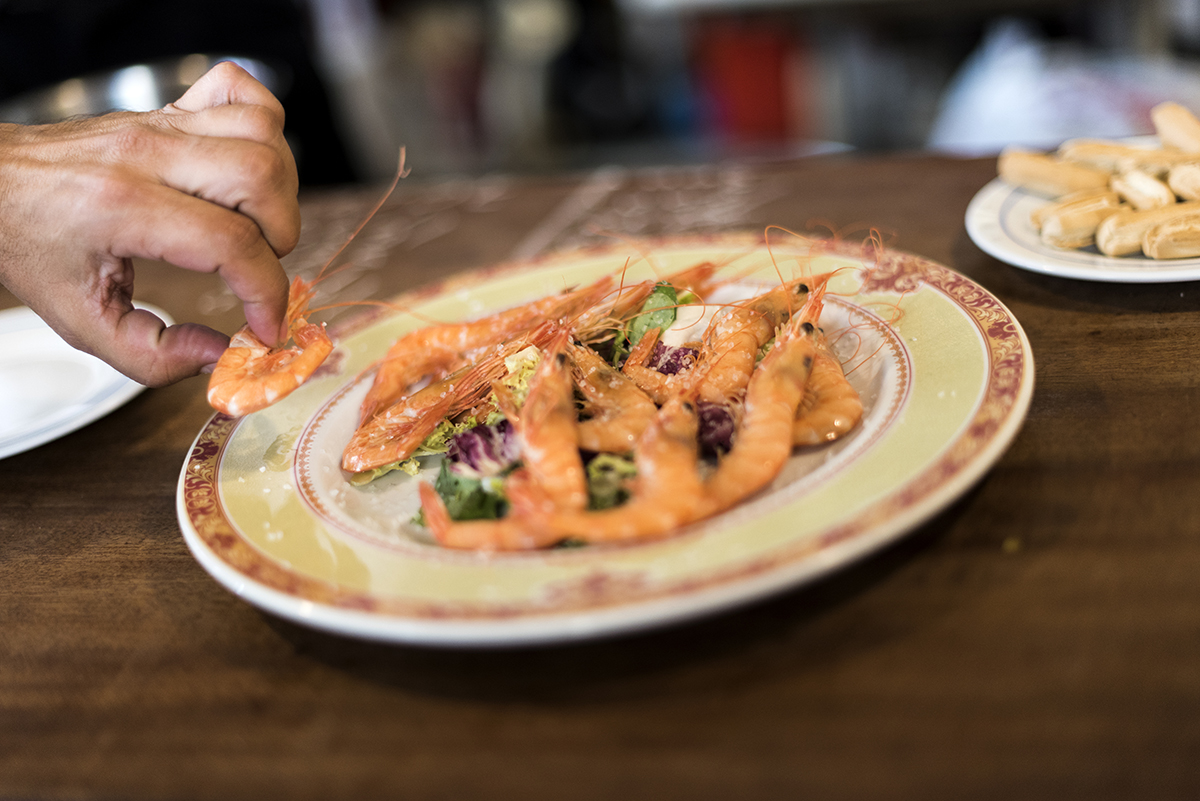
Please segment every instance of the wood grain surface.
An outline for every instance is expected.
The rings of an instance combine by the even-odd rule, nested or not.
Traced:
[[[871,224],[892,235],[892,245],[946,264],[989,288],[1015,313],[1031,339],[1038,379],[1029,418],[1006,456],[960,501],[889,549],[821,581],[763,603],[684,626],[586,644],[513,650],[442,650],[373,645],[304,629],[257,611],[213,581],[189,555],[175,518],[175,484],[190,443],[209,416],[200,379],[148,392],[79,432],[0,462],[0,797],[19,799],[936,799],[1196,798],[1200,791],[1200,372],[1200,286],[1085,283],[1025,272],[983,255],[967,238],[962,220],[968,201],[995,173],[991,160],[843,156],[798,161],[403,186],[346,255],[351,265],[331,290],[341,300],[384,297],[452,272],[603,238],[827,223],[838,231]],[[148,263],[138,267],[138,296],[176,316],[233,331],[241,314],[215,279]],[[303,243],[284,263],[293,271],[314,272],[375,199],[375,191],[355,190],[305,197]]]

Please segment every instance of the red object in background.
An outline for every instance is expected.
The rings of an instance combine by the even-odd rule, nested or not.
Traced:
[[[804,123],[797,118],[796,75],[800,49],[795,32],[789,25],[769,18],[745,19],[715,18],[700,21],[694,52],[697,76],[711,106],[714,125],[719,133],[741,140],[781,140],[804,132],[795,130]]]

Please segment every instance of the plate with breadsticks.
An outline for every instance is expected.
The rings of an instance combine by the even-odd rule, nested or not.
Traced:
[[[1041,273],[1084,280],[1131,283],[1155,283],[1200,280],[1200,121],[1189,109],[1169,101],[1156,106],[1150,111],[1156,135],[1115,140],[1080,138],[1064,141],[1053,153],[1011,147],[998,157],[998,176],[981,190],[967,207],[966,224],[970,237],[984,252],[1010,264]]]

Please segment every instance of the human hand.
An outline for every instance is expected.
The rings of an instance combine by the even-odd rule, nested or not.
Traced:
[[[45,126],[0,125],[0,281],[74,347],[100,357],[131,378],[151,386],[161,386],[197,374],[216,362],[230,338],[205,326],[187,323],[167,327],[156,315],[133,307],[134,257],[162,260],[189,270],[218,273],[243,304],[248,325],[265,343],[276,344],[286,335],[284,321],[288,285],[278,258],[293,250],[300,232],[297,167],[282,133],[285,112],[279,101],[240,67],[224,61],[198,80],[179,101],[153,113],[120,112]]]

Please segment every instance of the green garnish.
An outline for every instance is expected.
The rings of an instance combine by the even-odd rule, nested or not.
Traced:
[[[593,510],[601,510],[617,506],[625,502],[630,494],[627,488],[627,482],[638,474],[635,466],[631,458],[609,453],[600,453],[587,464],[587,474],[589,498],[589,508]]]
[[[433,487],[442,499],[452,520],[495,519],[502,517],[507,510],[508,502],[501,492],[502,482],[499,478],[475,478],[458,475],[450,470],[448,461],[443,461],[440,472]]]
[[[676,321],[676,308],[679,304],[676,289],[668,283],[660,282],[644,302],[639,313],[632,318],[623,331],[619,332],[614,342],[613,353],[613,364],[618,366],[649,329],[657,328],[664,332]]]

